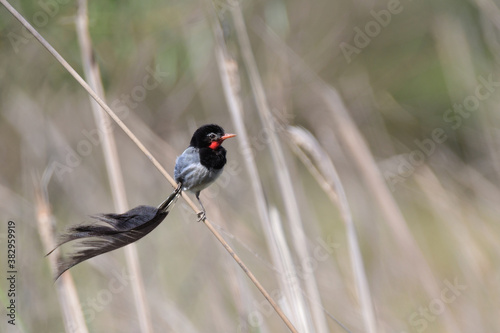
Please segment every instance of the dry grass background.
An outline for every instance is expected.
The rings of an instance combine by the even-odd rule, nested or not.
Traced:
[[[498,201],[500,197],[499,120],[496,110],[499,100],[500,9],[495,1],[276,1],[260,2],[243,0],[237,4],[218,1],[146,2],[90,1],[88,14],[89,31],[108,104],[169,172],[177,155],[182,152],[196,127],[212,121],[239,135],[238,141],[226,142],[229,162],[223,177],[202,195],[212,222],[285,311],[300,332],[495,332],[500,325],[497,313],[500,299]],[[136,244],[144,304],[141,310],[137,279],[130,281],[130,263],[122,249],[76,266],[62,283],[53,284],[50,261],[43,257],[51,237],[37,226],[51,225],[57,233],[69,225],[85,221],[91,213],[119,211],[109,179],[103,145],[87,94],[2,6],[0,10],[0,160],[0,221],[16,220],[18,247],[18,326],[10,327],[2,313],[1,332],[70,332],[79,310],[89,332],[286,332],[285,325],[218,242],[182,200],[157,230]],[[77,2],[48,0],[39,2],[11,2],[78,72],[83,74],[84,64],[75,24]],[[173,188],[116,125],[113,135],[128,205],[158,205]],[[0,283],[1,301],[5,306],[6,283]],[[0,229],[0,243],[5,244],[7,227]],[[390,22],[376,23],[390,9]],[[347,44],[358,49],[346,57]],[[251,160],[240,151],[254,152]],[[367,27],[371,36],[359,37]]]

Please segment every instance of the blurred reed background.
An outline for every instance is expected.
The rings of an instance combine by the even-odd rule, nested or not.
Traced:
[[[193,131],[203,123],[216,123],[238,135],[238,140],[225,142],[229,164],[218,182],[202,193],[209,217],[301,332],[495,332],[499,326],[500,290],[498,224],[500,185],[499,117],[495,111],[500,98],[500,8],[494,0],[450,1],[239,1],[207,1],[91,1],[88,5],[88,28],[107,103],[169,172],[173,169],[176,156],[185,149]],[[53,244],[54,235],[96,213],[113,212],[142,204],[158,205],[173,188],[117,126],[112,125],[121,177],[109,165],[101,120],[95,121],[87,93],[2,6],[0,10],[0,161],[0,221],[15,220],[18,244],[18,325],[11,327],[2,313],[1,332],[285,332],[286,326],[227,253],[182,200],[160,227],[135,245],[140,278],[131,278],[134,254],[119,250],[78,265],[54,285],[50,262],[44,255]],[[77,35],[76,18],[83,1],[43,0],[39,2],[12,1],[12,5],[82,74],[92,60]],[[122,195],[109,183],[114,176],[123,179]],[[0,283],[1,301],[6,306],[6,282]],[[0,229],[0,242],[5,245],[7,226]],[[1,255],[2,271],[7,266]]]

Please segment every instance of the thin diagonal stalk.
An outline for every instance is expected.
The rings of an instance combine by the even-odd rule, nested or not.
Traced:
[[[129,209],[127,200],[123,178],[113,133],[111,129],[109,116],[104,112],[96,102],[89,97],[91,103],[94,119],[99,131],[109,181],[116,212],[124,212]],[[82,62],[85,76],[89,84],[104,101],[105,97],[99,68],[95,60],[91,39],[88,27],[88,11],[87,0],[79,0],[76,21],[76,29],[81,51]],[[147,304],[143,280],[140,267],[136,245],[130,244],[124,248],[128,271],[132,279],[132,289],[141,332],[146,333],[152,333],[152,326],[150,312]]]
[[[287,278],[282,280],[289,280],[289,273],[285,273],[283,267],[281,269],[274,265],[274,263],[269,262],[258,253],[254,251],[251,247],[242,240],[237,237],[233,234],[226,230],[222,227],[214,224],[216,229],[217,229],[223,234],[231,239],[236,242],[252,255],[262,264],[269,269]],[[348,333],[352,332],[345,326],[343,322],[336,318],[323,307],[322,311],[344,330]],[[270,209],[270,216],[274,224],[273,209]],[[308,297],[303,290],[300,290],[304,297]],[[320,175],[321,181],[325,182],[324,178]],[[307,156],[300,150],[303,156]],[[279,235],[272,235],[275,237],[279,237]],[[337,199],[333,199],[334,203]],[[296,146],[294,147],[298,150]],[[333,189],[330,190],[333,191]]]
[[[176,182],[142,143],[111,109],[69,64],[31,25],[25,18],[21,15],[5,0],[0,1],[6,8],[56,59],[75,79],[107,113],[118,125],[168,181],[174,188],[177,187]],[[208,219],[204,219],[204,223],[238,264],[271,305],[290,330],[293,332],[297,332],[296,330],[281,309],[244,263],[236,254],[229,245],[223,238],[214,228]],[[192,200],[184,193],[181,195],[188,205],[192,208],[194,212],[198,212],[198,209]]]
[[[230,246],[215,229],[211,223],[205,219],[204,222],[217,239],[219,240],[224,247],[240,266],[247,275],[252,281],[259,289],[264,296],[269,302],[288,327],[292,333],[296,333],[298,332],[290,321],[277,304],[271,297],[263,288],[253,274],[244,264],[241,260],[232,249]]]
[[[252,89],[255,99],[261,122],[269,137],[271,154],[275,171],[280,189],[288,220],[290,224],[294,248],[299,257],[298,259],[303,270],[306,271],[307,258],[311,256],[309,252],[299,209],[299,204],[295,194],[288,166],[277,133],[275,122],[272,116],[253,54],[241,9],[238,2],[235,2],[231,9],[232,16],[235,24],[236,32],[241,50],[244,63],[248,73]],[[309,304],[317,331],[321,333],[327,333],[328,329],[323,310],[322,312],[321,299],[317,283],[314,274],[305,274],[304,281],[308,298],[312,300]],[[301,294],[296,297],[299,302],[306,303]]]
[[[0,0],[0,3],[32,34],[49,52],[71,75],[103,109],[148,158],[152,163],[160,172],[172,185],[174,187],[176,187],[176,182],[146,148],[142,143],[101,98],[73,68],[38,32],[20,13],[5,0]],[[191,201],[193,209],[197,206]]]

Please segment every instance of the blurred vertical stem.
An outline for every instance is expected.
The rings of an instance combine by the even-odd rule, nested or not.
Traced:
[[[333,203],[337,205],[346,228],[347,239],[349,248],[350,259],[358,295],[362,310],[366,332],[376,332],[376,320],[368,282],[365,271],[362,257],[354,222],[352,216],[351,211],[343,185],[333,163],[312,134],[303,129],[296,127],[290,127],[288,130],[290,144],[304,164],[308,165],[312,165],[302,150],[307,151],[313,158],[320,171],[316,174],[322,178],[316,178],[319,184],[325,183],[328,187],[333,187],[329,190],[325,189]],[[336,196],[331,196],[332,190],[336,192]]]
[[[90,98],[90,102],[92,107],[94,118],[100,134],[100,139],[102,142],[102,147],[114,203],[116,211],[120,212],[124,212],[128,210],[128,206],[123,179],[122,173],[109,116],[101,109],[97,102]],[[99,69],[95,60],[90,35],[88,28],[88,19],[87,0],[78,0],[78,10],[76,18],[76,24],[78,39],[80,46],[84,72],[87,81],[96,93],[103,99],[105,98]],[[147,304],[137,251],[135,244],[130,244],[124,248],[128,270],[131,277],[133,293],[141,331],[145,333],[152,333],[152,327],[150,313]]]
[[[61,276],[59,280],[55,282],[60,306],[62,311],[64,324],[66,332],[71,332],[88,333],[88,329],[85,322],[77,291],[71,273],[67,272]],[[50,177],[51,172],[46,170],[42,178],[41,184],[35,183],[35,202],[37,225],[45,254],[55,248],[56,244],[55,238],[53,232],[53,227],[54,223],[46,189],[47,184]],[[48,257],[49,262],[52,273],[55,276],[57,272],[57,263],[60,257],[60,249],[56,249],[52,255]]]
[[[209,12],[208,17],[213,31],[215,42],[215,54],[225,97],[232,120],[238,134],[238,141],[242,155],[245,160],[244,164],[251,180],[252,190],[260,219],[266,239],[266,242],[269,247],[271,256],[278,267],[281,268],[279,256],[279,252],[273,240],[269,213],[261,181],[257,169],[250,143],[248,134],[245,127],[242,112],[241,101],[238,94],[239,84],[239,77],[237,73],[237,64],[228,54],[224,41],[221,27],[216,17],[211,0],[206,0],[207,6]],[[279,307],[274,307],[283,320],[288,321],[288,319]],[[289,321],[287,325],[293,332],[297,332],[293,324]]]
[[[273,232],[272,234],[279,253],[282,268],[280,273],[287,278],[281,279],[287,284],[282,288],[289,300],[289,305],[294,312],[296,317],[301,319],[300,320],[302,332],[310,332],[313,327],[311,326],[310,319],[306,316],[310,315],[305,304],[297,271],[298,266],[295,266],[292,257],[292,253],[288,247],[279,212],[275,206],[270,208],[271,227]]]
[[[336,89],[326,83],[303,62],[301,58],[292,51],[262,20],[256,20],[254,27],[257,32],[268,45],[281,56],[286,57],[292,62],[293,72],[300,76],[323,101],[328,108],[335,125],[335,132],[352,156],[354,164],[358,167],[367,186],[376,202],[396,240],[409,261],[413,264],[420,280],[429,296],[434,297],[441,292],[433,273],[426,259],[409,229],[406,221],[394,198],[391,194],[378,168],[374,158],[360,131],[356,126]],[[446,310],[443,315],[448,331],[453,332],[461,332],[450,312]]]
[[[241,9],[237,0],[231,5],[231,12],[235,25],[237,38],[240,46],[244,63],[246,67],[262,125],[269,137],[271,154],[287,217],[291,227],[294,248],[297,254],[302,270],[307,271],[307,269],[304,265],[308,262],[307,258],[311,257],[307,247],[307,242],[301,219],[299,208],[299,204],[296,198],[288,166],[277,134],[277,130],[269,107],[262,83],[253,54]],[[327,333],[328,329],[322,307],[322,303],[314,273],[304,275],[304,281],[308,298],[309,299],[315,325],[318,332],[323,333]]]

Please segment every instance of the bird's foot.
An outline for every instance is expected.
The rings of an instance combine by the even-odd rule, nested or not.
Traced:
[[[197,213],[198,218],[198,222],[204,221],[206,219],[206,215],[205,211],[202,211]]]

